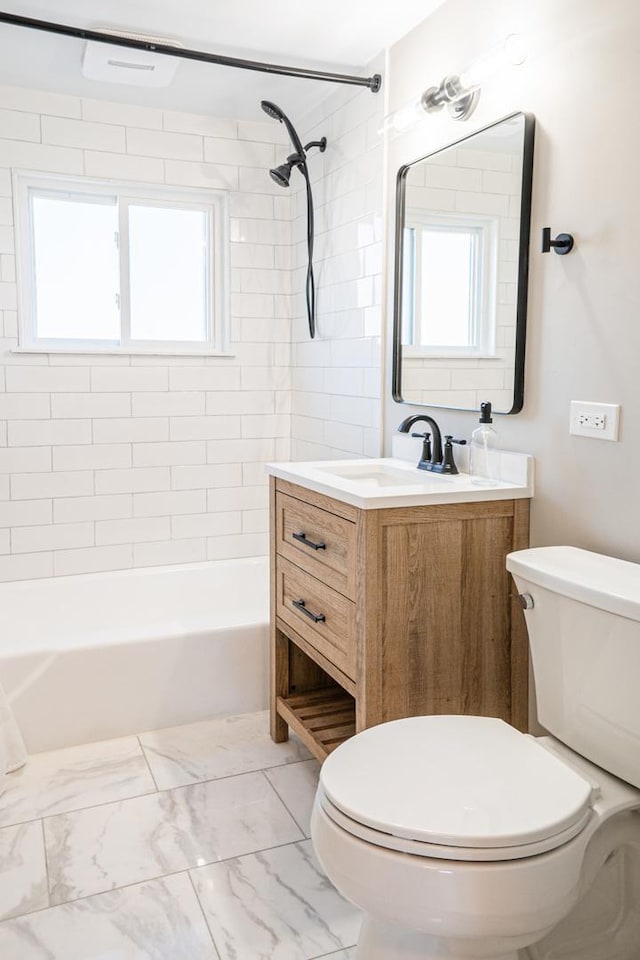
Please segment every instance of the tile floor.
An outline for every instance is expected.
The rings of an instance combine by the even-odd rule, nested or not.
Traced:
[[[296,739],[276,745],[268,737],[266,713],[207,720],[176,728],[34,755],[24,769],[8,776],[8,786],[0,798],[0,957],[4,960],[313,960],[354,960],[360,915],[334,891],[316,863],[309,838],[309,820],[319,766]]]

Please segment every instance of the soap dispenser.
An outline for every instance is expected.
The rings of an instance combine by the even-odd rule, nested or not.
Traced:
[[[492,408],[490,402],[483,402],[480,406],[481,415],[479,421],[480,426],[473,431],[471,439],[469,463],[469,473],[471,482],[480,485],[486,485],[498,480],[498,434],[492,426]]]

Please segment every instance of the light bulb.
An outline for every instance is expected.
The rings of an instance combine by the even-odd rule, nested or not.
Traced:
[[[505,66],[511,65],[516,66],[522,64],[526,58],[526,48],[522,37],[517,34],[510,34],[506,39],[472,64],[460,74],[461,85],[469,91],[480,86],[482,82]]]
[[[416,123],[424,113],[424,109],[422,105],[421,98],[417,98],[413,101],[405,105],[393,113],[386,116],[383,121],[382,125],[378,132],[381,134],[387,132],[402,132],[408,129]]]

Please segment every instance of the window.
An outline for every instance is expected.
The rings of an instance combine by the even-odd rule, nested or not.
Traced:
[[[408,217],[404,232],[404,249],[402,302],[403,306],[403,343],[415,355],[441,355],[454,356],[487,355],[493,351],[495,336],[495,304],[491,303],[492,277],[496,269],[496,227],[492,218],[471,220],[468,215],[458,218],[451,216],[436,217],[421,213]]]
[[[96,181],[17,175],[20,281],[20,346],[29,349],[208,353],[224,351],[226,336],[226,275],[227,211],[225,194],[213,191],[205,195],[193,191],[128,185],[116,186]]]

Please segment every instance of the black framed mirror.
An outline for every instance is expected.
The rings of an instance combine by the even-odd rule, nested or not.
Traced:
[[[393,399],[398,402],[476,411],[482,401],[490,400],[496,413],[515,414],[522,410],[524,394],[524,369],[534,133],[534,116],[517,112],[427,156],[401,167],[397,175],[393,352]]]

